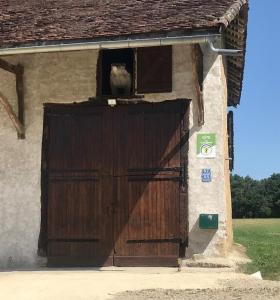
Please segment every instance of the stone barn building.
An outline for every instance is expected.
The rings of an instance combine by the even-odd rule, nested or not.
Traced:
[[[0,235],[0,268],[48,266],[177,266],[180,260],[199,254],[209,257],[226,256],[232,244],[232,224],[229,174],[233,163],[232,114],[227,107],[239,105],[244,67],[248,5],[246,0],[205,0],[75,1],[71,0],[51,1],[0,1]]]

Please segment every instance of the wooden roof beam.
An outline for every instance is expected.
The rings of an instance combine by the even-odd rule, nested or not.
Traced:
[[[12,122],[17,131],[19,135],[24,136],[25,132],[24,126],[23,125],[18,118],[13,110],[13,109],[7,98],[0,92],[0,102],[4,108]]]
[[[13,123],[13,124],[17,130],[19,139],[24,139],[25,137],[24,120],[24,85],[23,80],[24,68],[21,64],[14,65],[2,59],[0,59],[0,68],[8,72],[10,72],[14,74],[16,78],[16,88],[18,103],[18,116],[15,114],[7,98],[0,92],[0,101]]]
[[[17,66],[10,63],[0,58],[0,68],[4,69],[4,70],[12,73],[15,74],[18,72]]]

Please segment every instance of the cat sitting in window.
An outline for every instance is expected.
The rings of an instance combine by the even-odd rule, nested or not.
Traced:
[[[116,64],[111,64],[110,83],[112,95],[116,96],[121,95],[130,95],[131,87],[131,75],[126,69],[126,65],[124,64],[118,64],[114,63]]]

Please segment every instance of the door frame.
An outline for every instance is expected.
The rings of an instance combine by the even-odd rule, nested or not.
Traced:
[[[48,226],[47,222],[48,216],[48,162],[49,128],[49,117],[54,114],[65,113],[78,112],[86,107],[103,107],[108,106],[107,100],[101,100],[97,100],[78,103],[61,104],[51,103],[44,103],[43,129],[42,140],[41,165],[41,217],[40,232],[38,242],[38,256],[47,257]],[[181,257],[185,257],[185,250],[188,245],[188,163],[189,137],[189,109],[190,99],[181,99],[165,100],[172,102],[177,101],[181,103],[181,139],[180,143],[181,173],[180,177],[181,179],[179,195],[180,239],[180,250],[178,256]],[[138,103],[150,105],[155,104],[155,105],[159,102],[153,102],[141,100],[126,100],[116,99],[116,105],[137,105]]]

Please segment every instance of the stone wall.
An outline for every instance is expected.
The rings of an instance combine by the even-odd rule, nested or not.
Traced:
[[[0,260],[0,268],[5,268],[27,266],[34,266],[38,265],[37,246],[40,227],[40,197],[41,193],[40,182],[41,145],[43,110],[43,102],[69,103],[83,101],[95,95],[96,85],[96,74],[97,50],[60,53],[30,54],[2,58],[10,62],[23,64],[25,68],[24,82],[25,86],[25,92],[26,140],[18,140],[16,132],[6,114],[0,106]],[[227,156],[225,147],[226,89],[223,60],[209,52],[208,48],[204,50],[204,88],[205,110],[205,125],[201,128],[197,126],[197,104],[192,75],[191,50],[190,46],[173,46],[173,92],[165,94],[149,94],[144,97],[151,101],[159,101],[178,98],[188,98],[192,99],[190,111],[190,126],[188,179],[189,189],[188,195],[189,203],[189,246],[187,250],[187,257],[197,253],[202,253],[206,255],[224,255],[228,247],[227,240],[231,230],[227,227],[229,213],[226,175],[227,176],[225,161]],[[217,157],[213,159],[202,159],[196,157],[196,136],[198,132],[207,133],[213,132],[217,134]],[[7,97],[16,111],[16,104],[15,81],[13,75],[0,69],[0,90]],[[200,213],[219,213],[219,231],[207,230],[198,229],[198,218]],[[211,168],[213,173],[213,183],[202,183],[200,177],[202,168]]]
[[[193,101],[191,108],[190,121],[189,160],[189,246],[187,250],[187,257],[191,257],[194,254],[203,254],[206,256],[221,256],[225,255],[228,248],[227,240],[228,236],[228,227],[226,193],[225,162],[227,155],[225,147],[225,137],[226,123],[224,122],[227,113],[226,104],[226,84],[224,70],[224,62],[222,57],[216,55],[204,48],[204,77],[203,90],[205,117],[205,123],[202,127],[198,127],[197,122],[197,102]],[[210,159],[197,158],[196,153],[196,143],[197,133],[216,133],[217,145],[217,153],[216,158]],[[199,213],[219,213],[219,230],[203,230],[199,228]],[[201,183],[201,170],[205,168],[211,169],[213,178],[211,183]]]

